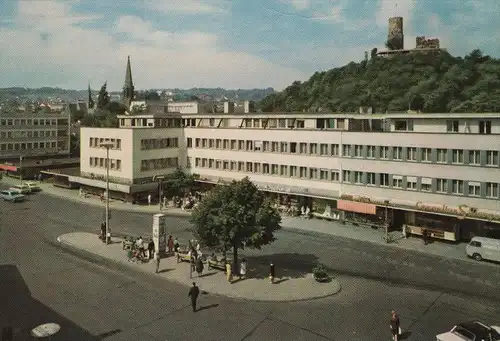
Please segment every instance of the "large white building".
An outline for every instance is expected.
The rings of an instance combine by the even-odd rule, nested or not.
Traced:
[[[125,193],[129,196],[156,190],[158,185],[153,182],[153,176],[169,174],[178,166],[189,172],[199,174],[202,182],[215,183],[247,176],[264,191],[281,194],[279,198],[296,198],[322,216],[330,216],[330,210],[362,223],[379,224],[387,212],[391,226],[397,227],[406,224],[418,235],[423,227],[430,228],[439,239],[466,239],[473,235],[499,232],[497,223],[500,219],[499,182],[500,113],[435,114],[408,113],[392,114],[287,113],[223,114],[187,114],[155,113],[147,115],[119,115],[120,128],[81,128],[81,177],[77,182],[104,189],[106,151],[98,145],[108,140],[115,143],[115,148],[110,150],[112,191]]]

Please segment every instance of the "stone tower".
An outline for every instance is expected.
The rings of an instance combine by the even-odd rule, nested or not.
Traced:
[[[389,20],[388,37],[388,41],[392,43],[392,48],[390,49],[397,50],[404,49],[404,45],[403,22],[403,18],[401,17],[390,17]]]
[[[132,100],[133,100],[135,96],[134,87],[132,79],[131,65],[130,60],[130,56],[128,56],[126,71],[125,79],[122,96],[123,98],[123,102],[129,109]]]

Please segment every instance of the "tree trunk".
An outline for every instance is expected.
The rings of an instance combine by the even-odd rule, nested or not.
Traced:
[[[238,264],[238,247],[235,245],[233,245],[233,267],[232,265],[233,270],[233,274],[236,275],[238,274],[237,266]]]

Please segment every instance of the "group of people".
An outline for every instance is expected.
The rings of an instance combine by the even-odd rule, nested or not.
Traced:
[[[135,242],[135,248],[133,251],[133,257],[137,259],[142,261],[145,260],[150,260],[154,259],[155,255],[155,245],[153,240],[152,237],[146,245],[146,243],[143,239],[141,235]],[[146,254],[146,249],[148,252],[148,254]]]

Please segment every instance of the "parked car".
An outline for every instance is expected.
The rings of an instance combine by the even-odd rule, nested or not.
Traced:
[[[486,260],[496,261],[500,262],[500,240],[491,238],[481,237],[473,237],[469,243],[466,247],[466,252],[468,256],[473,258],[478,261],[485,259]]]
[[[24,184],[22,185],[18,185],[12,186],[8,189],[15,192],[16,192],[20,194],[27,194],[31,193],[31,188]]]
[[[460,323],[453,327],[450,331],[436,336],[436,341],[500,341],[500,327],[496,326],[489,326],[478,321],[472,321]]]
[[[4,190],[0,191],[0,198],[4,200],[4,201],[13,202],[21,202],[25,200],[26,198],[26,196],[22,194],[18,193],[14,191],[8,190]]]
[[[29,187],[29,188],[31,192],[38,192],[42,190],[41,187],[35,182],[30,181],[26,182],[22,185],[27,185],[25,186]]]

